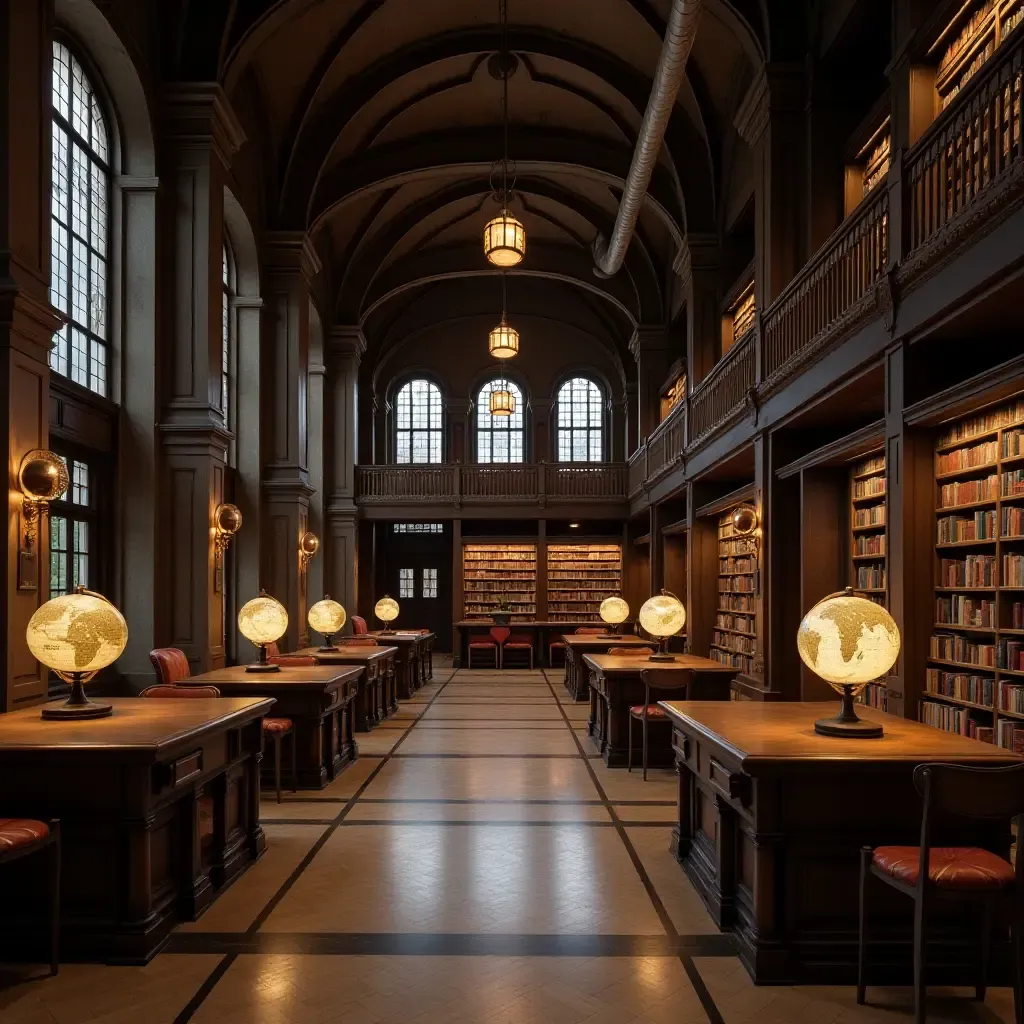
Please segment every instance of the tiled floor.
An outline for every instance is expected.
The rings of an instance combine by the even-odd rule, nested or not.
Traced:
[[[56,979],[27,980],[22,969],[0,976],[0,1021],[6,1024],[579,1024],[891,1024],[912,1019],[909,989],[871,990],[872,1007],[856,1007],[852,988],[755,988],[668,850],[676,796],[675,773],[654,771],[646,785],[638,775],[605,768],[586,735],[587,708],[568,701],[558,673],[457,671],[441,663],[436,678],[371,735],[360,735],[360,759],[324,790],[262,803],[269,850],[200,920],[178,929],[168,948],[143,969],[66,965]],[[932,990],[929,1021],[1000,1024],[1012,1020],[1012,1000],[1007,990],[993,990],[982,1006],[957,991]]]

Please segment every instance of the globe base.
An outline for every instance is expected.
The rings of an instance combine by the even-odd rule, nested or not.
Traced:
[[[852,721],[845,721],[838,718],[820,719],[815,722],[815,732],[822,735],[853,738],[876,738],[883,736],[883,728],[879,724],[856,718]]]
[[[677,660],[676,655],[667,652],[659,651],[659,652],[648,655],[648,661],[659,662],[673,662]]]
[[[334,645],[329,644],[317,648],[317,653],[322,653],[326,654],[333,653],[339,653],[340,649]]]
[[[614,633],[605,633],[601,634],[597,634],[595,638],[602,640],[615,640],[619,639],[618,634]]]
[[[72,704],[68,701],[63,703],[53,702],[53,706],[47,705],[41,709],[41,718],[45,720],[64,721],[101,718],[112,716],[113,706],[109,704],[94,702],[87,699],[83,704]]]
[[[246,673],[271,673],[280,671],[280,666],[276,664],[264,663],[256,663],[245,666]]]

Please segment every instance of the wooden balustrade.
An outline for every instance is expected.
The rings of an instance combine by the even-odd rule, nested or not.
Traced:
[[[574,464],[546,465],[540,467],[547,479],[546,495],[550,500],[570,499],[603,500],[622,500],[626,495],[627,467],[621,464],[590,464],[578,463]]]
[[[648,477],[647,464],[647,452],[646,445],[641,445],[630,458],[628,464],[627,495],[631,499],[641,492]]]
[[[683,400],[678,403],[658,426],[647,440],[647,478],[654,479],[669,469],[682,457],[686,446],[687,401]]]
[[[836,231],[765,312],[762,319],[762,383],[785,371],[790,362],[806,355],[825,339],[838,339],[842,325],[855,321],[866,305],[874,306],[874,288],[886,273],[888,254],[888,193],[884,184],[878,187]]]
[[[357,487],[360,500],[371,502],[449,501],[453,499],[456,493],[455,471],[460,467],[449,465],[385,465],[357,467]]]
[[[1022,74],[1024,70],[1024,34],[1020,31],[1003,46],[999,47],[907,155],[906,174],[909,180],[908,244],[911,254],[944,232],[945,225],[978,207],[990,197],[998,204],[1002,183],[1019,173],[1024,160],[1024,134],[1022,130]],[[998,205],[990,211],[998,214]]]
[[[520,464],[485,464],[462,466],[460,472],[462,484],[461,497],[467,500],[484,501],[514,498],[530,499],[538,495],[538,467],[534,465]]]
[[[748,393],[755,383],[755,332],[751,332],[733,346],[726,355],[698,385],[688,398],[689,417],[688,444],[692,446],[725,421],[745,400]]]

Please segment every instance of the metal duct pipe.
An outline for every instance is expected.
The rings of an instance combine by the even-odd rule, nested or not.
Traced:
[[[683,76],[701,12],[701,0],[673,0],[663,45],[650,94],[610,241],[599,233],[592,247],[598,277],[611,277],[621,268],[642,206]]]

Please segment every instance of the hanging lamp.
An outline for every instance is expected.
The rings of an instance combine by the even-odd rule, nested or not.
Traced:
[[[485,256],[492,265],[506,268],[518,265],[526,255],[526,232],[524,226],[508,209],[512,195],[509,187],[508,174],[508,80],[515,67],[514,60],[508,49],[508,33],[507,0],[499,0],[499,15],[501,26],[501,51],[491,61],[489,66],[492,74],[502,79],[503,153],[501,163],[501,189],[495,191],[495,198],[500,206],[500,214],[485,225],[483,239]]]
[[[511,416],[515,411],[515,396],[509,388],[505,380],[495,381],[496,388],[491,391],[489,398],[489,409],[492,416]]]
[[[506,278],[502,273],[502,313],[500,323],[490,331],[488,341],[489,354],[496,359],[508,359],[517,355],[519,351],[519,332],[508,323],[506,312]]]

